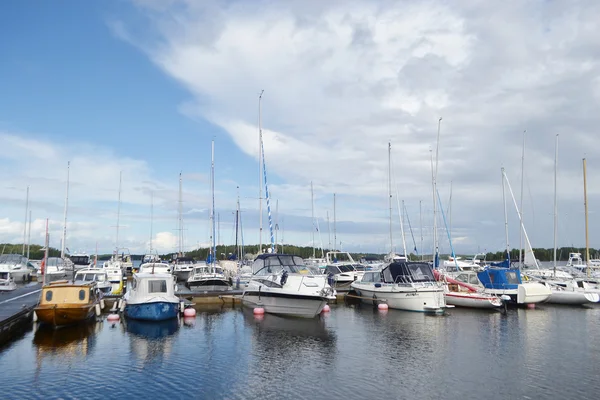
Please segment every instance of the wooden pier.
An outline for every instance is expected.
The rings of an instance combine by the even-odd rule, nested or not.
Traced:
[[[27,329],[32,318],[33,310],[38,305],[41,288],[41,283],[32,283],[10,292],[0,294],[0,347],[13,337],[15,333]]]

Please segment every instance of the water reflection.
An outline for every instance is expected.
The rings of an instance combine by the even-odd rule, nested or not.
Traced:
[[[137,360],[141,362],[142,366],[150,362],[160,361],[169,357],[172,351],[174,339],[179,328],[179,320],[175,318],[164,321],[139,321],[130,319],[124,320],[125,329],[130,335],[130,350]]]
[[[78,355],[87,356],[93,350],[96,341],[95,337],[102,324],[96,324],[92,322],[88,323],[65,327],[57,329],[51,326],[40,324],[34,334],[33,343],[36,349],[38,356],[43,356],[49,354],[59,354],[73,356]]]

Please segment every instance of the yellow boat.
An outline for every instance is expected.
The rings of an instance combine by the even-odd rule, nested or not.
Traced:
[[[98,293],[95,283],[80,283],[76,284],[63,280],[59,280],[43,286],[39,305],[35,308],[35,312],[39,321],[54,326],[60,326],[76,324],[87,320],[93,317],[96,311],[96,306],[100,304]]]

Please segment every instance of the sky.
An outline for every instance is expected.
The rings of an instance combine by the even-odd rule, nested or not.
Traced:
[[[153,248],[162,253],[178,250],[179,174],[182,178],[184,251],[211,243],[211,141],[215,147],[215,208],[218,243],[234,244],[236,203],[239,195],[243,243],[259,243],[259,94],[266,166],[272,221],[279,242],[311,246],[336,248],[349,251],[386,253],[390,250],[388,182],[392,182],[392,242],[396,251],[402,252],[402,218],[407,251],[431,253],[433,226],[432,158],[438,158],[437,187],[443,213],[436,214],[440,251],[458,253],[502,250],[506,245],[501,167],[505,168],[517,204],[523,204],[523,224],[533,247],[553,247],[555,144],[558,136],[557,200],[558,246],[585,246],[585,225],[582,159],[586,157],[590,247],[600,247],[600,148],[598,139],[600,88],[599,2],[509,1],[501,5],[483,1],[258,1],[129,0],[38,2],[0,2],[0,242],[23,243],[28,186],[32,243],[43,244],[48,219],[51,246],[60,247],[64,221],[67,167],[70,162],[66,246],[72,252],[111,252],[117,245],[139,254]],[[520,240],[518,216],[506,185],[509,245],[518,248]],[[270,242],[267,204],[263,201],[263,243]],[[120,212],[118,176],[122,176]],[[388,160],[388,142],[391,146],[391,169]],[[310,197],[313,183],[314,213]]]

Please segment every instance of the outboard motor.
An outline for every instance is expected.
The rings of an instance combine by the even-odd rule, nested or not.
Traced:
[[[334,278],[334,274],[330,272],[329,272],[327,276],[327,283],[333,288],[335,282]]]
[[[284,286],[287,281],[288,276],[288,272],[286,271],[285,270],[282,274],[280,282],[281,286]]]

